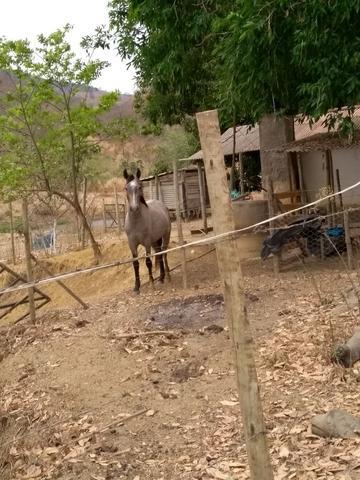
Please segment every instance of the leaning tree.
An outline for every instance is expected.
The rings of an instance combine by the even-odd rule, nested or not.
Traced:
[[[0,39],[0,68],[3,80],[0,87],[0,190],[3,196],[16,192],[18,196],[42,192],[50,196],[57,196],[69,204],[75,211],[89,237],[95,258],[99,258],[100,250],[84,213],[79,196],[79,188],[90,168],[92,159],[99,151],[99,139],[105,129],[100,116],[108,111],[116,101],[118,96],[116,92],[103,94],[96,105],[90,105],[87,98],[88,92],[92,82],[99,76],[108,63],[93,59],[93,46],[88,38],[82,45],[87,54],[84,61],[76,56],[67,40],[70,25],[47,36],[39,35],[37,47],[32,48],[27,40],[12,41],[4,39]]]

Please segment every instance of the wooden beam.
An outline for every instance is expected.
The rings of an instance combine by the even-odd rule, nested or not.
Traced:
[[[296,155],[297,167],[299,180],[299,184],[301,196],[301,202],[304,204],[306,204],[306,195],[303,177],[303,173],[301,160],[301,156],[300,152],[297,152]]]
[[[337,191],[340,192],[341,190],[341,185],[339,169],[336,169],[336,173],[337,187]],[[340,206],[341,211],[343,211],[344,208],[342,194],[338,194]]]
[[[241,237],[217,243],[216,247],[219,269],[224,286],[224,295],[226,311],[233,347],[239,397],[243,420],[250,472],[252,480],[272,480],[273,476],[266,436],[254,356],[254,344],[245,305],[245,292],[240,260],[241,252]],[[217,111],[210,111],[197,114],[197,120],[201,144],[212,211],[214,228],[217,235],[235,229],[233,214],[227,182],[220,133]]]
[[[56,284],[57,283],[73,298],[85,309],[89,308],[87,304],[77,295],[67,286],[60,280],[56,280]],[[46,267],[41,263],[38,260],[32,253],[31,255],[32,260],[39,266],[40,270],[41,269],[48,275],[52,278],[54,276],[52,272]]]

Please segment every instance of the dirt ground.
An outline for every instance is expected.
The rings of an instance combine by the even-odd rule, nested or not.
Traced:
[[[42,289],[57,300],[42,312],[36,327],[25,321],[13,326],[4,324],[0,330],[1,387],[0,400],[0,479],[16,479],[106,480],[113,479],[152,480],[199,479],[233,480],[249,478],[229,335],[224,316],[224,308],[215,252],[189,263],[189,289],[183,290],[180,270],[173,271],[171,283],[153,288],[145,284],[139,297],[130,292],[133,281],[131,267],[120,267],[67,281],[90,304],[88,311],[76,306],[53,284]],[[255,340],[257,366],[272,462],[276,479],[360,479],[360,440],[322,439],[311,435],[310,422],[313,415],[335,408],[342,408],[356,415],[360,407],[358,388],[360,372],[355,368],[345,372],[329,362],[331,344],[346,339],[356,323],[358,312],[345,304],[342,295],[349,287],[349,277],[339,269],[313,268],[312,273],[299,267],[274,278],[269,265],[250,262],[244,267],[246,302]],[[86,265],[89,260],[85,253],[48,260],[54,269],[65,271]],[[107,246],[107,260],[116,258],[125,246],[120,243]],[[204,254],[209,247],[203,247],[188,255]],[[170,264],[177,263],[178,257],[172,256]]]

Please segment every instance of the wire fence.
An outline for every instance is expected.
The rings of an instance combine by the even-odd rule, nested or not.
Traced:
[[[210,235],[167,249],[167,253],[198,246],[226,241],[234,236],[251,237],[251,243],[256,237],[257,254],[253,255],[248,254],[246,245],[242,254],[243,260],[260,261],[263,265],[271,256],[277,259],[281,270],[282,266],[298,268],[299,264],[303,265],[316,262],[338,265],[348,268],[354,268],[359,262],[360,228],[360,207],[349,207],[337,212],[335,200],[339,193],[334,193],[288,212],[279,213],[270,219],[266,218],[253,225],[216,235]],[[22,289],[32,285],[41,285],[48,282],[118,266],[133,263],[133,257],[124,259],[118,259],[110,263],[82,269],[53,277],[43,279],[18,287],[7,289],[6,292]],[[358,189],[360,185],[356,184],[344,190],[343,193]],[[146,255],[139,255],[138,260],[143,259]],[[79,239],[75,248],[79,248]],[[279,203],[277,209],[282,210]],[[249,251],[254,252],[253,248]]]
[[[89,242],[88,236],[84,234],[81,222],[75,213],[63,206],[52,208],[43,205],[35,198],[30,201],[29,216],[30,230],[32,241],[32,249],[39,257],[46,256],[60,255],[71,251],[75,251],[88,246]],[[125,210],[124,203],[113,195],[92,195],[86,209],[86,218],[97,242],[101,244],[108,240],[117,238],[124,227]],[[22,232],[22,219],[19,211],[21,206],[14,203],[13,208],[15,212],[11,215],[10,209],[5,209],[1,216],[0,225],[0,261],[13,263],[20,262],[25,258],[24,239]],[[116,201],[119,208],[115,207]]]

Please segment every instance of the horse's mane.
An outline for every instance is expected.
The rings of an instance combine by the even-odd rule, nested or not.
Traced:
[[[134,180],[135,178],[136,177],[132,174],[130,174],[127,179],[127,181],[128,183]]]

